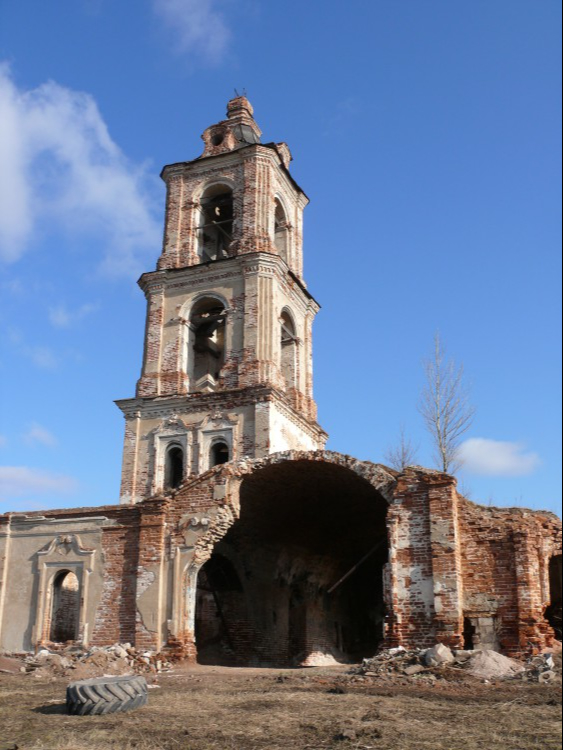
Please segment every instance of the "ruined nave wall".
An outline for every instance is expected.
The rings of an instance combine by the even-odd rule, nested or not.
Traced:
[[[464,619],[474,622],[488,620],[500,647],[504,652],[514,654],[549,645],[553,638],[553,631],[545,619],[545,612],[556,592],[550,584],[550,561],[561,552],[562,527],[560,519],[548,512],[538,512],[517,508],[505,509],[480,506],[460,497],[460,547],[463,565],[463,601]]]

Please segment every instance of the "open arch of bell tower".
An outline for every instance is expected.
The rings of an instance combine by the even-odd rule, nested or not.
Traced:
[[[134,398],[117,401],[126,421],[122,474],[121,503],[135,503],[166,490],[225,461],[261,458],[281,451],[323,449],[327,436],[317,422],[317,410],[313,395],[312,327],[320,306],[307,290],[303,277],[303,212],[309,200],[288,171],[292,156],[286,143],[263,143],[248,99],[238,96],[227,104],[227,119],[208,128],[202,136],[205,146],[200,158],[166,166],[161,175],[166,185],[166,208],[163,248],[155,271],[144,274],[138,282],[148,301],[142,370]]]

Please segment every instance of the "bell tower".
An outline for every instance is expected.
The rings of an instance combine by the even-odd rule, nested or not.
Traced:
[[[319,426],[313,392],[312,326],[319,307],[303,283],[302,214],[309,200],[288,172],[292,156],[286,143],[263,143],[250,102],[242,95],[228,102],[227,119],[208,128],[203,134],[204,150],[200,158],[164,167],[161,175],[167,187],[163,249],[155,271],[143,274],[138,283],[148,299],[143,364],[135,398],[117,401],[126,421],[122,476],[121,503],[133,503],[180,485],[185,480],[226,461],[260,457],[287,450],[322,450],[328,437]]]

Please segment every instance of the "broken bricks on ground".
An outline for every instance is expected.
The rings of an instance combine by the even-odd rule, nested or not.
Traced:
[[[70,677],[73,681],[102,676],[136,674],[157,675],[171,670],[172,664],[159,654],[149,651],[139,650],[127,643],[103,647],[93,647],[85,649],[72,645],[54,650],[43,648],[35,654],[16,655],[8,654],[0,657],[0,672],[14,673],[19,672],[30,674],[37,678],[48,677]]]
[[[395,680],[399,678],[431,683],[438,680],[453,681],[461,673],[488,683],[503,680],[519,680],[525,682],[552,684],[561,682],[562,672],[561,644],[523,661],[509,658],[497,652],[489,650],[453,650],[442,644],[438,644],[431,649],[407,649],[400,647],[380,651],[373,657],[350,669],[351,675],[375,679]],[[68,677],[75,681],[94,677],[133,674],[157,675],[173,671],[173,663],[167,660],[166,656],[155,652],[138,650],[129,643],[85,649],[72,645],[51,651],[43,647],[35,654],[0,654],[0,673],[24,673],[39,678]]]
[[[537,682],[544,683],[561,681],[561,648],[547,649],[544,653],[531,657],[526,662],[509,658],[497,652],[489,650],[468,651],[464,650],[453,651],[443,644],[438,644],[430,649],[419,649],[409,650],[399,647],[379,652],[373,658],[364,660],[360,666],[353,669],[354,674],[376,678],[390,678],[405,677],[426,682],[433,682],[439,679],[454,679],[457,672],[462,671],[467,675],[486,681],[517,679],[528,682]]]

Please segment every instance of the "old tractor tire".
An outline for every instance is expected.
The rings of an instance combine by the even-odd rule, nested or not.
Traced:
[[[133,710],[146,705],[148,699],[146,678],[135,675],[127,676],[105,677],[72,682],[67,688],[66,699],[67,710],[69,714],[84,716],[89,715],[102,715]]]

